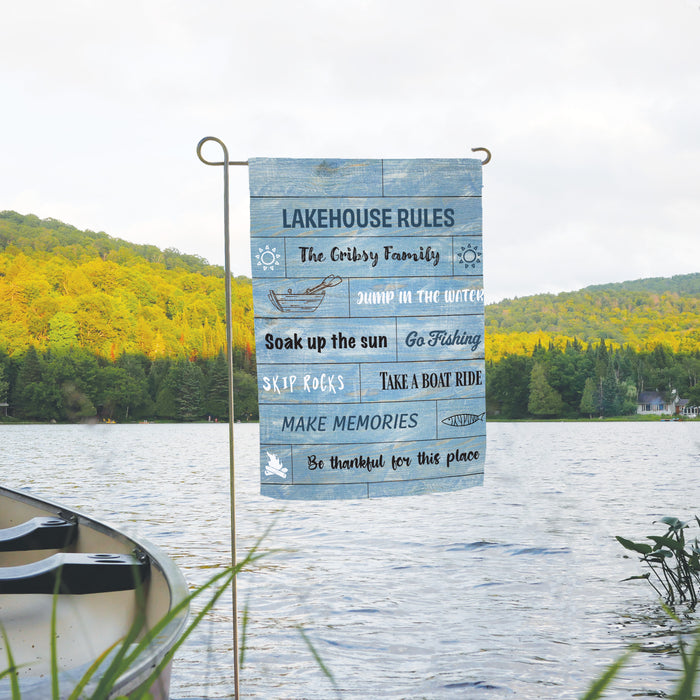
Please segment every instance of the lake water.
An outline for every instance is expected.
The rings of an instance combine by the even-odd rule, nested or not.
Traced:
[[[262,548],[275,551],[238,579],[240,607],[249,606],[245,661],[240,674],[242,698],[394,698],[579,698],[597,675],[633,641],[642,645],[606,697],[617,698],[659,697],[671,691],[681,662],[674,650],[676,633],[646,582],[620,580],[643,571],[635,556],[628,558],[613,537],[618,534],[637,539],[661,530],[653,521],[667,514],[689,519],[700,510],[700,423],[489,423],[485,486],[452,493],[364,501],[280,502],[258,495],[257,425],[236,425],[236,501],[239,557],[272,525]],[[192,585],[202,583],[229,561],[228,428],[224,424],[190,425],[0,426],[0,482],[74,507],[160,545],[176,560]],[[190,640],[176,658],[172,692],[174,698],[225,698],[233,695],[231,604],[229,596]],[[302,627],[335,679],[336,689],[318,666],[298,629]]]

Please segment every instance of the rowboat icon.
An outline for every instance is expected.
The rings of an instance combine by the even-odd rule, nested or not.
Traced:
[[[325,289],[336,286],[343,281],[341,277],[334,275],[328,275],[318,284],[300,293],[294,293],[292,289],[288,289],[287,293],[277,293],[270,289],[268,297],[275,308],[284,313],[307,312],[315,312],[325,298]]]

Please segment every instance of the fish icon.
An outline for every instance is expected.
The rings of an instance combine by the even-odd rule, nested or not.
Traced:
[[[452,427],[462,427],[471,425],[480,420],[484,421],[485,411],[480,414],[465,413],[453,415],[443,419],[442,423]]]

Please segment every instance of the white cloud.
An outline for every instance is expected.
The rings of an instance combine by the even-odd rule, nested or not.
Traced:
[[[494,160],[483,170],[487,291],[492,298],[563,289],[638,276],[688,272],[699,255],[697,184],[700,180],[700,13],[697,2],[645,0],[534,1],[418,0],[368,0],[232,3],[221,0],[130,0],[109,4],[78,0],[25,0],[2,8],[7,31],[0,46],[0,86],[3,96],[1,207],[58,218],[79,227],[193,253],[221,263],[221,171],[201,164],[194,153],[199,138],[213,134],[225,140],[235,160],[257,155],[377,157],[471,156],[471,146],[489,146]],[[242,167],[232,178],[232,230],[235,242],[234,273],[248,273],[246,173]]]

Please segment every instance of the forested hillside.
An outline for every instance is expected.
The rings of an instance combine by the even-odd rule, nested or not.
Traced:
[[[0,211],[0,419],[15,420],[63,421],[160,419],[185,421],[228,418],[225,348],[225,296],[223,270],[199,257],[127,242],[101,232],[81,231],[59,221]],[[486,306],[486,386],[488,415],[508,418],[606,416],[634,414],[639,391],[654,390],[700,403],[700,274],[588,287],[578,292],[531,296]],[[252,288],[249,278],[233,280],[235,419],[257,418],[257,386],[255,375]]]
[[[80,231],[57,220],[0,211],[0,404],[9,402],[9,413],[19,419],[58,420],[153,418],[180,420],[227,417],[227,374],[225,362],[225,294],[223,270],[198,257],[144,245],[134,245],[100,232]],[[233,341],[239,399],[236,405],[236,417],[257,416],[251,280],[244,278],[233,280]]]
[[[150,358],[212,358],[225,349],[225,294],[222,269],[208,264],[204,260],[172,250],[161,251],[154,246],[138,246],[98,233],[78,230],[53,219],[43,220],[10,212],[0,212],[0,349],[12,355],[33,345],[38,350],[59,350],[76,345],[98,356],[115,360],[124,353],[138,353]],[[234,347],[252,352],[253,336],[252,286],[249,279],[233,280]]]
[[[490,414],[509,418],[544,417],[613,416],[632,414],[636,411],[638,393],[647,390],[658,391],[667,399],[675,395],[687,400],[694,406],[700,405],[700,273],[669,278],[656,278],[588,287],[577,292],[526,297],[489,305],[486,310],[487,366],[487,401]]]
[[[661,344],[676,352],[690,352],[700,348],[700,273],[669,278],[655,278],[622,283],[587,287],[579,291],[557,294],[543,294],[503,301],[486,307],[487,357],[497,361],[507,354],[531,354],[537,345],[547,346],[551,343],[561,348],[576,340],[582,344],[597,343],[602,339],[615,346],[625,345],[640,351],[648,351]]]

